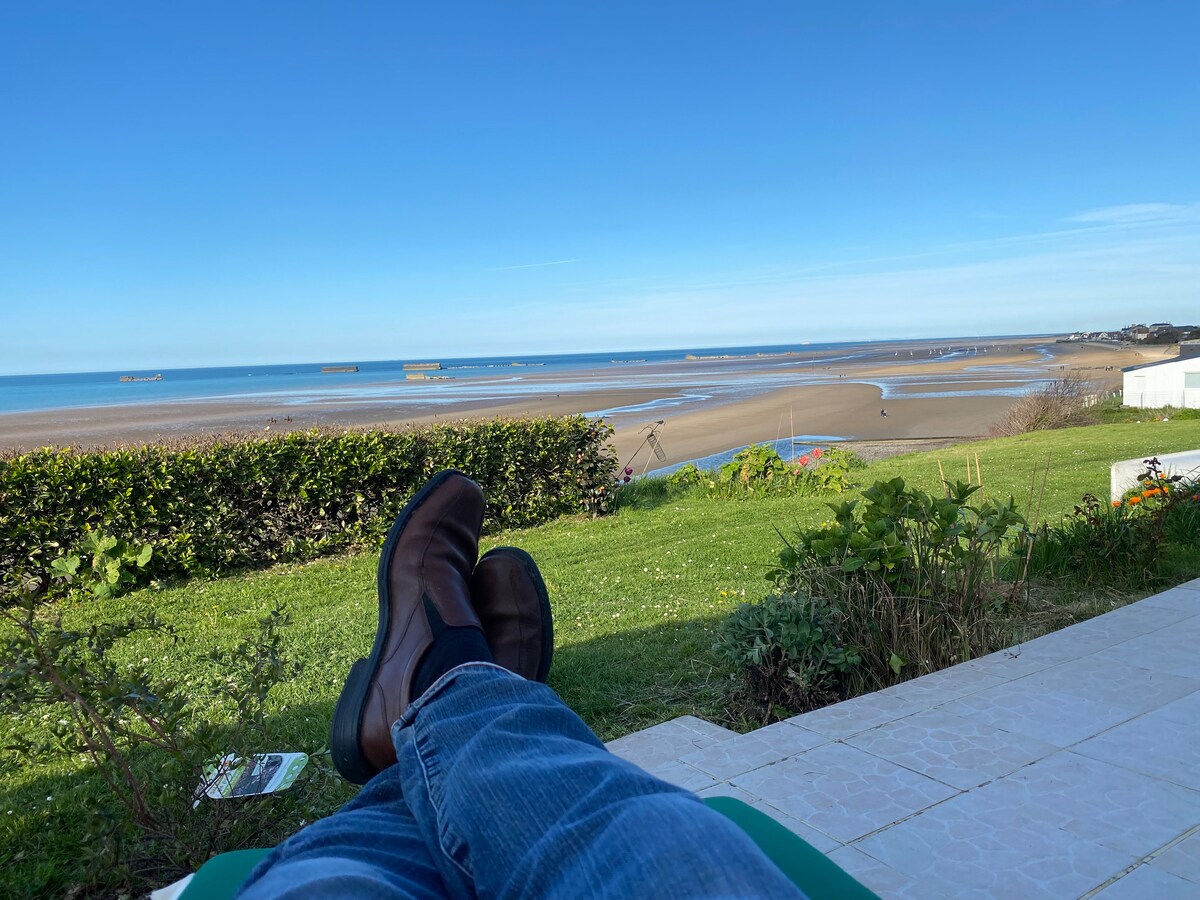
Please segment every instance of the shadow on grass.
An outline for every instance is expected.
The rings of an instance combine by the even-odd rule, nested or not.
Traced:
[[[681,715],[695,715],[721,723],[728,719],[726,700],[734,674],[711,650],[715,628],[725,617],[723,613],[706,617],[678,620],[570,643],[560,634],[549,682],[568,705],[605,741]]]
[[[30,765],[16,765],[9,755],[0,773],[3,783],[0,836],[0,898],[44,896],[109,897],[120,889],[132,889],[136,897],[178,879],[215,854],[236,849],[274,846],[309,822],[334,812],[359,790],[341,779],[324,756],[315,755],[293,788],[275,794],[221,801],[204,799],[194,811],[191,804],[197,783],[168,783],[162,778],[164,757],[157,751],[141,749],[130,759],[150,801],[177,825],[182,839],[172,845],[144,843],[136,837],[111,846],[115,857],[107,860],[101,836],[107,824],[130,818],[91,762],[81,757],[64,760],[60,757]],[[315,752],[324,749],[333,703],[320,702],[281,710],[270,718],[272,745],[253,749],[257,752]]]
[[[651,510],[680,499],[681,492],[668,483],[667,477],[650,475],[637,478],[620,487],[617,497],[617,509]]]
[[[130,873],[102,864],[93,850],[91,808],[110,806],[108,787],[90,763],[81,758],[15,767],[10,756],[0,774],[3,784],[0,836],[0,896],[110,896],[121,886],[144,892],[177,879],[215,853],[246,847],[274,846],[309,822],[333,813],[359,790],[341,779],[324,757],[314,757],[306,777],[289,791],[263,797],[228,801],[205,801],[197,813],[189,811],[194,784],[162,784],[160,760],[151,752],[139,752],[135,765],[153,793],[164,791],[183,819],[196,817],[185,825],[191,853],[138,854],[135,844],[123,846],[119,862],[131,865]],[[731,684],[731,673],[711,652],[713,628],[723,615],[669,622],[558,646],[549,685],[605,740],[688,713],[728,725],[724,702]],[[337,692],[329,699],[289,706],[270,715],[271,747],[253,748],[259,752],[323,751]],[[203,832],[213,824],[204,811],[217,803],[238,803],[240,814],[208,835]]]

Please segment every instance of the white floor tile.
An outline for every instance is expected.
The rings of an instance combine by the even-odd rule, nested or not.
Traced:
[[[1006,731],[938,709],[900,719],[847,739],[848,744],[959,789],[967,789],[986,783],[1058,751],[1054,745],[1027,736]]]
[[[732,779],[731,783],[765,800],[777,809],[845,843],[855,839],[955,795],[958,791],[946,785],[844,744],[828,744],[784,761]]]
[[[1144,865],[1138,867],[1109,886],[1094,895],[1092,900],[1195,900],[1200,894],[1200,886],[1193,882],[1188,881],[1149,866]]]
[[[707,748],[681,757],[681,761],[723,780],[784,759],[828,742],[829,738],[787,722],[779,722],[715,744]]]

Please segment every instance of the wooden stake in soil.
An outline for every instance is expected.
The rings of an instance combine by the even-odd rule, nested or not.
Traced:
[[[1042,483],[1035,514],[1035,531],[1036,529],[1036,523],[1040,523],[1040,515],[1048,478],[1052,454],[1048,453],[1043,475]]]

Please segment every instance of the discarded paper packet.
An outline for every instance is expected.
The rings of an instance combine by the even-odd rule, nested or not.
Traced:
[[[304,753],[269,753],[243,758],[233,754],[228,754],[205,767],[201,783],[197,790],[197,798],[203,795],[219,800],[278,792],[291,786],[307,765],[308,755]]]

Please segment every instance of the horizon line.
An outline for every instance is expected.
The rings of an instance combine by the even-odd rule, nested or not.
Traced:
[[[518,357],[560,357],[580,355],[602,355],[647,352],[653,353],[674,352],[683,353],[716,350],[746,350],[762,348],[778,348],[801,349],[813,344],[826,345],[871,344],[964,340],[1028,338],[1051,338],[1073,333],[1069,331],[961,335],[932,335],[895,338],[857,338],[819,341],[809,340],[772,344],[698,345],[643,347],[587,351],[575,350],[548,352],[529,351],[512,353],[444,357],[450,360],[511,360]],[[393,362],[398,363],[429,362],[429,357],[381,357],[366,359],[335,359],[323,358],[318,360],[274,362],[250,362],[208,365],[142,366],[117,369],[95,369],[0,372],[0,378],[65,375],[102,374],[132,374],[213,369],[234,369],[246,367],[309,366],[349,365]]]

